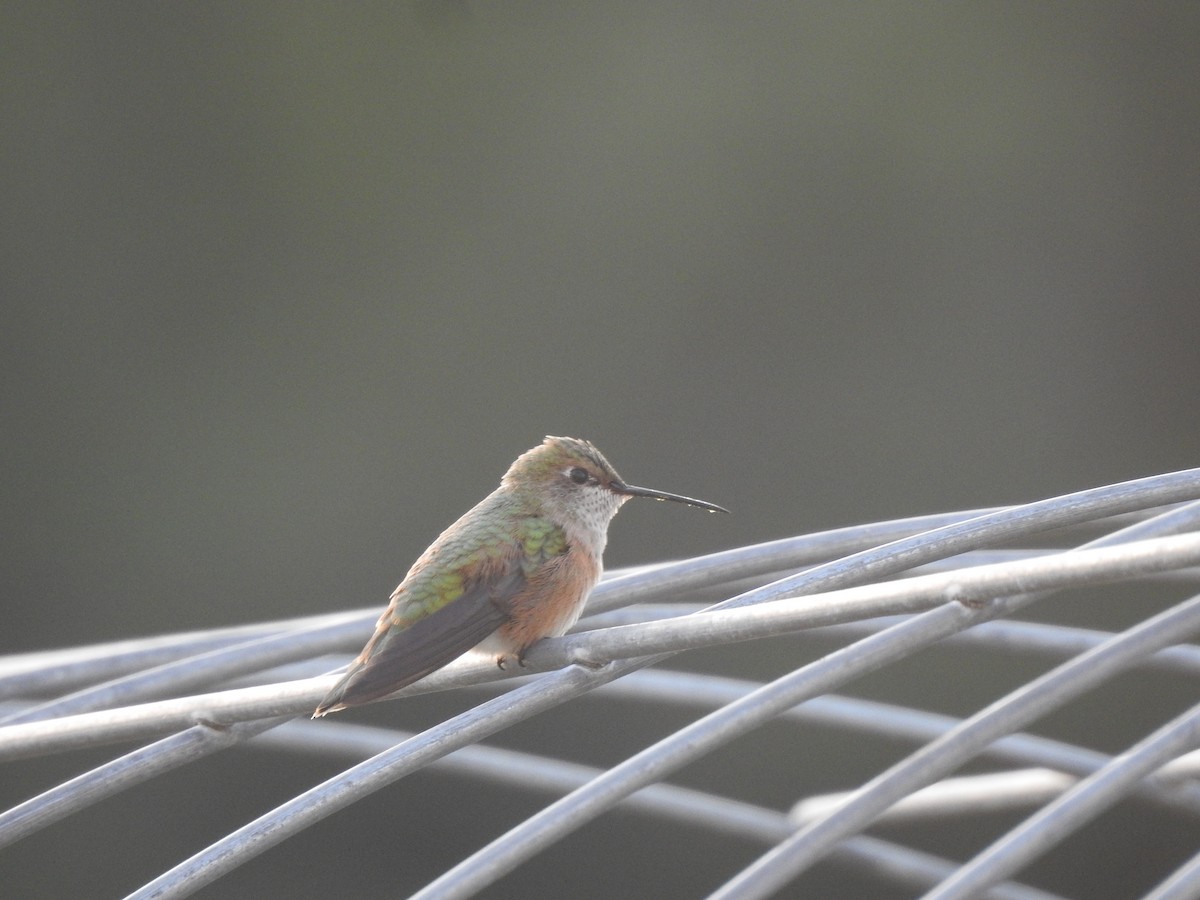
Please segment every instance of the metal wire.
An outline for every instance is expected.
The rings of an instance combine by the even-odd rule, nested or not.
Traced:
[[[1115,634],[1000,619],[1065,589],[1156,578],[1195,579],[1200,554],[1200,470],[1187,470],[1008,508],[902,520],[798,537],[617,575],[597,587],[579,632],[538,644],[528,655],[529,675],[507,680],[490,661],[465,657],[396,696],[463,688],[497,694],[416,735],[340,723],[289,721],[310,711],[331,684],[329,653],[355,651],[371,628],[376,610],[0,659],[0,694],[15,711],[0,723],[0,762],[131,740],[152,741],[0,813],[0,848],[180,766],[248,741],[262,751],[369,757],[208,846],[129,896],[184,897],[334,812],[431,763],[464,777],[493,779],[516,789],[566,794],[425,886],[415,897],[470,897],[619,803],[640,814],[738,836],[771,848],[715,891],[714,897],[767,897],[822,860],[932,897],[991,896],[1047,900],[1051,892],[1006,881],[1113,804],[1134,795],[1153,809],[1200,820],[1200,753],[1200,709],[1186,712],[1116,756],[1019,731],[1132,667],[1193,679],[1200,673],[1200,648],[1182,643],[1200,631],[1200,597],[1178,602]],[[891,737],[914,745],[914,751],[855,791],[801,798],[789,812],[662,783],[679,769],[777,719]],[[903,661],[935,643],[1046,657],[1059,665],[964,720],[829,693],[863,675]],[[700,708],[702,717],[606,770],[483,746],[480,742],[515,723],[594,692],[621,702]],[[845,644],[765,684],[650,668],[686,650],[800,633]],[[965,864],[862,834],[876,822],[943,821],[999,810],[1033,813]],[[1013,550],[1013,541],[1082,526],[1107,529],[1097,541],[1058,550]],[[1200,854],[1162,877],[1154,897],[1198,896]],[[1014,768],[949,778],[956,768],[976,757]],[[687,601],[692,592],[736,594],[706,611]],[[285,681],[273,679],[299,670],[306,676]]]

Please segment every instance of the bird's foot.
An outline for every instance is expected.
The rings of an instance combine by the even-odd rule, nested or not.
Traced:
[[[503,655],[498,656],[496,660],[498,668],[502,671],[507,671],[510,659],[515,658],[517,665],[521,668],[525,668],[529,665],[526,661],[525,653],[523,650],[514,657]]]

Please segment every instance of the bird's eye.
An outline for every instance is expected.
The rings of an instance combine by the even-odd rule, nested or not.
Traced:
[[[568,477],[575,483],[581,485],[587,483],[591,477],[585,469],[578,467],[574,467],[568,473]]]

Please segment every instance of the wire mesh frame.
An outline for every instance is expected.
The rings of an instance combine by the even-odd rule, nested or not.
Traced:
[[[1019,733],[1025,725],[1135,666],[1156,667],[1195,681],[1200,670],[1200,648],[1180,644],[1200,632],[1200,597],[1178,603],[1115,635],[997,620],[1065,588],[1152,578],[1190,579],[1200,559],[1200,488],[1200,470],[1188,470],[1004,509],[876,524],[748,547],[613,578],[596,589],[579,633],[542,643],[528,655],[531,673],[508,691],[415,736],[334,721],[289,721],[311,710],[332,680],[322,676],[188,695],[257,672],[271,677],[325,654],[358,649],[378,610],[63,651],[27,654],[0,660],[0,697],[12,711],[0,724],[0,760],[8,761],[122,740],[155,740],[0,814],[0,848],[139,783],[250,738],[269,749],[369,756],[366,760],[230,834],[132,894],[136,897],[183,897],[337,810],[434,761],[465,775],[505,781],[516,789],[566,794],[424,887],[417,897],[469,897],[621,802],[644,814],[755,840],[769,849],[715,890],[713,897],[767,897],[825,858],[934,897],[1048,897],[1052,894],[1006,880],[1126,796],[1192,819],[1199,818],[1200,708],[1186,711],[1115,756]],[[803,799],[786,812],[661,783],[673,772],[781,716],[784,720],[837,722],[843,728],[904,736],[919,749],[846,796]],[[963,721],[831,695],[833,689],[943,641],[1034,648],[1064,660],[1054,668]],[[701,718],[606,771],[482,746],[488,735],[599,688],[637,699],[707,710]],[[684,650],[816,628],[848,638],[846,646],[764,685],[648,668]],[[862,834],[871,824],[961,815],[963,810],[1035,810],[972,859],[958,864]],[[1050,552],[987,550],[1025,537],[1089,523],[1103,530],[1100,539]],[[492,664],[465,657],[399,695],[459,687],[499,677]],[[1200,896],[1200,853],[1160,879],[1154,898]],[[771,577],[709,610],[657,602],[701,587],[733,590]],[[1010,767],[981,776],[949,778],[964,762],[981,755]],[[921,566],[926,574],[886,581]]]

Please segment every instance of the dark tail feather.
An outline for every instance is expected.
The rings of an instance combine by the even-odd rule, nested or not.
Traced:
[[[380,677],[379,673],[370,667],[360,663],[356,663],[337,683],[320,703],[312,715],[314,719],[355,706],[362,705],[384,697],[419,680],[437,669],[440,665],[421,671],[416,672],[402,679]]]
[[[467,592],[435,612],[402,629],[392,629],[379,640],[371,639],[367,659],[355,661],[314,712],[314,718],[382,698],[425,677],[477,645],[508,620],[507,613],[491,602],[488,586],[480,586]],[[516,583],[523,577],[518,567],[509,582]],[[501,587],[511,589],[506,581]]]

